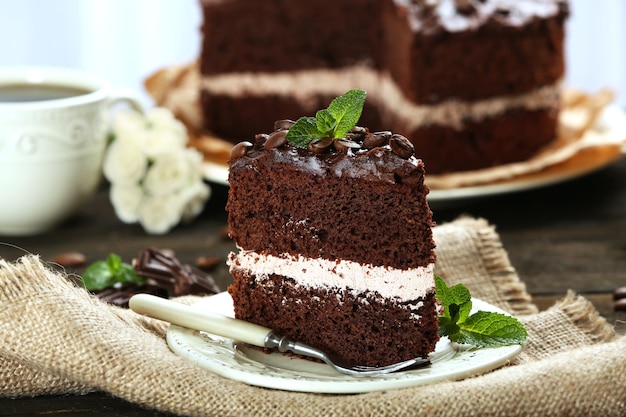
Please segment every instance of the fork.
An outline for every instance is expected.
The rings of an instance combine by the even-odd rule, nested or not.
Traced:
[[[175,302],[148,294],[137,294],[130,299],[129,306],[134,312],[190,329],[205,332],[243,342],[259,347],[276,348],[281,352],[291,351],[296,354],[316,358],[323,361],[339,373],[357,376],[371,376],[382,375],[403,370],[407,370],[427,365],[430,361],[424,358],[416,358],[384,366],[378,367],[357,365],[308,345],[277,334],[269,328],[255,324]]]

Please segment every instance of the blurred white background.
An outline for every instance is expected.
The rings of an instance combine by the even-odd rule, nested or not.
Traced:
[[[0,0],[0,65],[37,65],[60,66],[85,69],[108,78],[116,87],[132,88],[148,106],[152,103],[143,88],[143,79],[161,67],[192,61],[199,54],[201,14],[197,0]],[[592,92],[608,86],[618,93],[618,103],[626,109],[626,2],[622,0],[570,0],[572,12],[568,25],[566,48],[567,69],[566,84]]]

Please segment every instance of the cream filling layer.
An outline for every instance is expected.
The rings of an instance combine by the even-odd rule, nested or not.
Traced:
[[[495,116],[513,108],[522,108],[530,110],[543,109],[559,109],[561,82],[539,88],[522,95],[504,96],[470,102],[452,99],[433,105],[418,105],[408,100],[390,76],[386,73],[380,73],[366,66],[359,65],[335,70],[323,69],[273,73],[233,73],[201,77],[201,88],[213,94],[220,94],[236,97],[274,95],[294,97],[312,112],[316,111],[311,97],[321,94],[338,96],[353,88],[362,88],[368,92],[368,100],[375,102],[384,109],[383,122],[388,124],[390,117],[401,119],[411,130],[432,124],[450,126],[459,130],[463,128],[463,120],[469,119],[478,121]]]
[[[263,280],[273,274],[281,275],[293,278],[298,285],[317,288],[327,287],[346,288],[357,294],[367,292],[376,292],[384,297],[404,301],[411,301],[435,292],[434,272],[434,264],[423,267],[404,270],[381,266],[364,265],[356,262],[344,260],[334,261],[318,258],[314,259],[299,255],[295,256],[287,254],[279,256],[265,255],[250,251],[241,250],[238,254],[231,253],[227,261],[231,271],[238,269],[246,270]]]

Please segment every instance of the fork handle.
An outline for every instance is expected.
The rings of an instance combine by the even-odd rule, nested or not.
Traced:
[[[203,310],[162,298],[147,294],[136,294],[129,301],[129,307],[135,312],[146,316],[165,321],[169,323],[194,330],[202,331],[265,348],[271,329],[241,320],[229,317],[205,310]]]

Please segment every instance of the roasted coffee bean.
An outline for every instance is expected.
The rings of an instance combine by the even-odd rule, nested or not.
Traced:
[[[365,136],[365,133],[357,133],[349,132],[345,135],[345,139],[352,141],[358,142],[362,142]]]
[[[346,152],[350,149],[359,149],[362,147],[358,143],[348,139],[335,139],[334,144],[335,149],[340,152]]]
[[[455,0],[455,5],[457,12],[461,14],[466,16],[474,14],[476,11],[476,9],[472,1],[473,0]]]
[[[264,145],[264,150],[268,150],[280,147],[284,145],[287,141],[286,138],[287,130],[278,130],[269,135],[267,140]]]
[[[274,126],[274,130],[287,130],[291,128],[295,123],[295,121],[288,119],[285,119],[281,120],[275,121]]]
[[[412,0],[412,3],[422,6],[427,7],[436,7],[438,4],[440,0]]]
[[[240,158],[246,155],[253,145],[252,143],[245,141],[244,141],[237,144],[233,147],[231,151],[230,158],[231,160],[235,160]]]
[[[354,126],[345,136],[345,139],[361,143],[365,137],[368,133],[368,129],[363,127],[358,126]]]
[[[402,158],[407,159],[411,157],[414,153],[414,147],[412,143],[405,137],[398,134],[393,134],[389,140],[389,144],[391,149],[394,153]]]
[[[210,256],[202,256],[196,259],[195,263],[198,268],[206,271],[214,269],[222,262],[221,258],[214,256]]]
[[[622,299],[626,298],[626,287],[620,287],[616,289],[615,289],[613,293],[613,299],[616,300]]]
[[[361,134],[365,135],[367,132],[367,128],[359,126],[354,126],[350,131],[350,133],[357,134]]]
[[[617,311],[626,311],[626,298],[622,298],[617,300],[614,302],[614,310]]]
[[[324,138],[316,139],[310,142],[308,146],[309,151],[315,154],[319,154],[328,151],[330,147],[333,143],[334,139],[329,137]]]
[[[393,134],[389,131],[384,131],[380,132],[375,132],[366,136],[363,142],[363,147],[369,149],[386,145],[389,139]]]
[[[223,240],[227,240],[231,239],[230,232],[230,227],[228,226],[223,226],[219,231],[219,235]]]
[[[67,252],[56,255],[53,260],[53,261],[58,264],[64,267],[75,267],[84,265],[86,261],[86,256],[79,252]]]
[[[495,13],[499,15],[504,17],[508,17],[510,14],[510,9],[507,8],[503,6],[498,6],[495,11]]]

